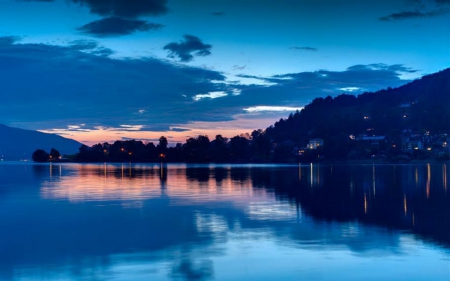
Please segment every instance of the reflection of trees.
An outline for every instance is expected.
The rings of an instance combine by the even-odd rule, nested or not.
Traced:
[[[283,201],[287,200],[300,205],[303,211],[317,219],[328,221],[358,221],[390,228],[407,230],[425,237],[450,244],[450,203],[446,188],[447,166],[406,165],[368,166],[311,166],[275,168],[236,166],[196,166],[184,168],[169,168],[165,165],[139,166],[126,164],[113,166],[80,166],[80,176],[96,174],[100,177],[110,176],[133,179],[146,178],[159,178],[164,189],[169,177],[176,175],[184,175],[188,181],[204,183],[213,180],[218,184],[229,179],[233,182],[251,182],[253,187],[268,190]],[[36,174],[49,173],[49,165],[34,165],[33,170]],[[58,165],[52,165],[53,175],[57,174]]]
[[[425,238],[435,240],[450,246],[450,200],[440,179],[444,178],[439,166],[435,166],[436,172],[435,180],[431,179],[431,196],[427,197],[427,186],[423,184],[416,188],[414,178],[409,175],[415,167],[411,166],[378,166],[377,178],[372,178],[372,166],[332,166],[324,166],[310,173],[311,167],[303,167],[300,172],[305,176],[299,179],[299,175],[292,169],[281,169],[276,172],[267,172],[263,170],[252,170],[252,176],[253,186],[260,188],[273,188],[276,196],[292,201],[298,201],[302,209],[312,216],[317,219],[331,221],[351,221],[356,220],[385,227],[410,231]],[[426,170],[422,170],[421,178],[427,177]],[[323,174],[317,179],[319,171]]]

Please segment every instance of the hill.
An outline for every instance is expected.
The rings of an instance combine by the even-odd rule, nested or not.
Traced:
[[[450,133],[450,67],[440,72],[425,76],[410,83],[394,89],[390,88],[372,93],[364,93],[359,96],[343,94],[336,97],[316,98],[302,110],[291,115],[286,119],[281,119],[265,130],[265,134],[276,144],[291,143],[303,148],[313,138],[323,138],[325,153],[330,158],[346,158],[351,152],[362,157],[363,151],[356,152],[360,143],[351,140],[375,140],[374,136],[380,138],[387,147],[377,149],[400,148],[416,137],[424,145],[427,141],[422,136],[429,136],[429,143],[433,136]],[[363,150],[371,150],[366,146]]]
[[[395,89],[390,88],[372,93],[364,93],[358,96],[345,94],[335,97],[317,98],[302,110],[291,115],[286,119],[281,119],[265,130],[255,130],[250,134],[242,134],[228,139],[218,134],[212,141],[206,136],[191,137],[183,144],[179,143],[174,147],[167,147],[167,138],[161,137],[157,145],[134,140],[97,144],[91,147],[83,146],[75,158],[77,162],[183,162],[206,163],[210,162],[223,163],[285,163],[344,160],[370,160],[403,161],[429,158],[450,159],[450,68],[440,72],[425,76],[417,80]]]
[[[11,160],[30,159],[33,152],[37,149],[42,149],[48,152],[53,148],[57,149],[62,154],[72,154],[77,153],[79,148],[82,144],[74,140],[65,138],[57,135],[10,127],[5,125],[0,124],[0,156],[2,155],[4,160]]]

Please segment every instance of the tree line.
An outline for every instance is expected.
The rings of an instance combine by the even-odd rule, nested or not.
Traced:
[[[292,150],[288,151],[281,150],[274,148],[272,143],[261,130],[256,130],[249,134],[243,134],[230,138],[223,137],[222,135],[218,135],[211,141],[207,135],[201,135],[187,139],[184,144],[178,143],[174,146],[168,146],[168,142],[166,137],[162,136],[156,145],[152,142],[145,143],[139,140],[116,141],[112,144],[108,143],[102,143],[96,144],[90,147],[84,145],[80,147],[79,152],[73,159],[77,162],[177,162],[200,163],[265,163],[277,161],[284,162],[287,157],[292,158]],[[286,155],[278,155],[281,153]]]
[[[52,148],[49,153],[42,149],[37,149],[32,155],[32,160],[35,162],[40,162],[57,161],[61,161],[62,157],[59,151],[53,148]]]

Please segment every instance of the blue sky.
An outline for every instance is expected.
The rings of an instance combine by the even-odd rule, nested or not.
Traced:
[[[450,0],[357,1],[353,0],[212,1],[200,0],[44,0],[36,1],[0,0],[0,64],[2,68],[1,84],[0,123],[23,128],[57,133],[88,143],[134,138],[152,141],[162,135],[168,136],[171,142],[184,141],[186,137],[207,134],[212,138],[219,133],[228,137],[268,126],[312,101],[316,97],[335,96],[344,92],[356,94],[404,84],[410,80],[450,67]]]

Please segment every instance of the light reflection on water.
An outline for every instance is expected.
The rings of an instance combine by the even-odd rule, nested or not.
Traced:
[[[26,164],[0,164],[0,280],[60,280],[69,279],[106,280],[403,280],[450,280],[450,202],[447,192],[447,165],[399,165],[327,166],[313,165],[291,166],[261,165],[236,165],[80,164],[27,165]]]

